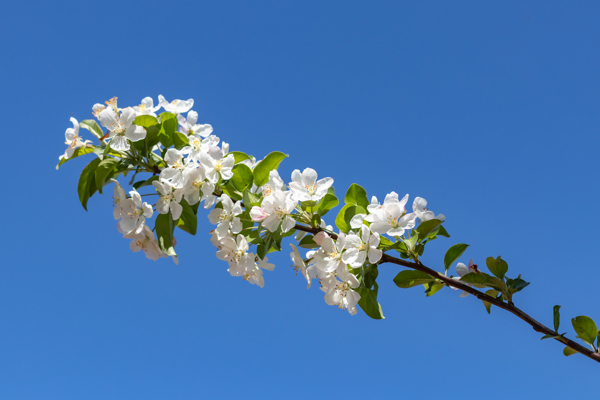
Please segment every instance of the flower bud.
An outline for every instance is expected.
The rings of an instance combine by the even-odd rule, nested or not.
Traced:
[[[316,244],[320,246],[322,245],[322,241],[326,238],[327,238],[331,237],[326,233],[327,232],[321,231],[315,235],[313,239]]]
[[[263,209],[257,206],[255,206],[251,209],[250,214],[250,216],[253,222],[260,222],[266,219],[267,215]]]

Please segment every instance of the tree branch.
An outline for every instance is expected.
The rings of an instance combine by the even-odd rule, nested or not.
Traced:
[[[419,262],[416,263],[393,257],[384,253],[382,256],[380,263],[390,263],[402,266],[423,272],[432,277],[440,280],[447,285],[464,291],[474,296],[479,299],[487,302],[511,313],[527,323],[537,332],[548,335],[559,336],[559,333],[542,324],[512,304],[509,304],[488,295],[466,284],[448,277],[426,266]],[[574,350],[595,361],[600,363],[600,354],[591,350],[574,341],[562,336],[554,339],[568,346]],[[322,229],[296,224],[295,229],[309,233],[315,234],[323,230]],[[330,237],[337,240],[337,235],[327,232]]]

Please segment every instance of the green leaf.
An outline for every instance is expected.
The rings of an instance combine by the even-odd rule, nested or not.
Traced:
[[[136,117],[133,123],[138,126],[140,126],[146,128],[159,124],[157,118],[151,115],[141,115]]]
[[[73,154],[72,154],[70,158],[67,159],[63,158],[60,160],[56,167],[56,170],[58,170],[60,166],[66,162],[83,155],[92,153],[95,149],[92,147],[81,147],[76,149],[75,150]]]
[[[390,247],[394,245],[394,242],[383,236],[381,236],[380,239],[380,246],[378,247],[386,248]]]
[[[192,234],[190,235],[195,235],[197,231],[197,217],[192,208],[184,198],[180,203],[183,209],[180,217],[177,222],[176,226],[186,232]]]
[[[426,297],[428,297],[432,296],[440,290],[446,285],[440,282],[436,282],[432,281],[424,285],[426,289],[425,291],[426,295]]]
[[[367,197],[367,194],[364,188],[357,184],[353,183],[349,188],[345,196],[344,200],[346,204],[352,204],[360,206],[366,209],[370,203]]]
[[[178,150],[180,150],[184,147],[189,146],[189,141],[188,137],[184,134],[180,132],[174,132],[172,135],[174,147]]]
[[[499,256],[495,259],[492,257],[488,257],[486,260],[486,264],[491,273],[500,279],[504,277],[508,269],[507,263]]]
[[[423,272],[414,270],[404,270],[397,274],[393,280],[396,285],[401,288],[409,288],[414,287],[419,285],[423,285],[433,281],[435,279]]]
[[[244,160],[251,159],[252,157],[242,152],[237,151],[233,151],[228,153],[228,154],[232,154],[234,156],[235,164],[237,164]]]
[[[560,313],[559,311],[561,307],[560,305],[555,305],[553,309],[553,316],[554,328],[555,332],[558,332],[559,327],[560,323]]]
[[[254,194],[250,193],[248,189],[245,189],[243,193],[243,201],[245,208],[249,210],[254,206],[259,206],[260,204],[260,198]]]
[[[570,347],[566,346],[563,351],[563,354],[566,356],[570,356],[577,353],[579,352],[575,350]]]
[[[328,213],[327,212],[336,207],[339,203],[339,201],[335,195],[331,194],[326,194],[323,199],[319,202],[318,207],[318,213],[321,217]]]
[[[363,214],[367,212],[362,206],[356,206],[352,204],[346,204],[340,211],[337,216],[335,221],[335,225],[337,226],[339,230],[345,233],[348,233],[350,229],[350,220],[357,214]]]
[[[436,219],[432,219],[421,223],[417,228],[418,235],[419,241],[421,241],[428,237],[428,235],[439,227],[442,223],[442,221]]]
[[[234,175],[230,180],[236,190],[237,190],[243,193],[244,189],[252,187],[252,183],[254,178],[252,171],[247,165],[243,164],[238,164],[233,167],[232,171]]]
[[[285,158],[289,156],[278,151],[276,151],[269,154],[261,161],[256,165],[253,172],[254,176],[254,182],[257,187],[261,187],[268,182],[269,176],[270,171],[276,170],[281,162]]]
[[[378,288],[378,284],[374,282],[374,289],[364,288],[356,288],[355,290],[359,293],[361,297],[358,304],[368,316],[374,319],[384,319],[381,306],[377,300]]]
[[[80,201],[84,209],[87,211],[87,203],[89,199],[96,189],[95,178],[95,171],[100,162],[100,158],[95,158],[84,168],[80,176],[78,184],[78,192]]]
[[[461,277],[460,281],[471,284],[481,287],[483,287],[486,285],[488,278],[486,277],[490,276],[482,273],[470,272]]]
[[[133,188],[137,190],[138,189],[142,187],[149,186],[153,185],[152,184],[152,182],[157,181],[159,178],[159,176],[155,175],[146,180],[142,180],[134,183],[133,186]]]
[[[437,236],[445,237],[449,238],[450,236],[449,234],[443,226],[440,226],[438,231]]]
[[[79,123],[80,127],[86,129],[91,133],[98,138],[100,138],[104,136],[104,134],[101,128],[97,123],[95,120],[84,120]]]
[[[507,279],[507,284],[509,288],[510,288],[512,293],[515,293],[520,291],[526,287],[531,283],[527,282],[520,278],[520,274],[519,277],[513,280],[514,279]]]
[[[375,283],[376,279],[378,276],[378,269],[376,264],[368,265],[364,271],[359,278],[362,278],[362,283],[361,287],[371,288]]]
[[[112,174],[118,161],[112,158],[108,157],[102,160],[97,167],[95,171],[95,183],[98,190],[101,195],[102,193],[102,189],[106,181]]]
[[[166,112],[161,114],[160,113],[161,122],[159,131],[157,137],[160,143],[166,148],[173,146],[173,137],[178,128],[179,124],[176,118],[176,115],[171,113]]]
[[[407,239],[401,238],[402,242],[406,245],[407,250],[411,252],[414,250],[416,242],[418,238],[418,236],[417,234],[413,234],[412,236]]]
[[[496,290],[489,290],[484,293],[487,295],[495,298],[500,292]],[[491,308],[492,304],[484,300],[482,300],[485,307],[489,315],[490,313],[491,315]]]
[[[311,249],[312,248],[319,248],[320,246],[314,242],[313,235],[305,235],[301,240],[298,245],[299,247]]]
[[[159,214],[156,218],[155,225],[155,229],[160,249],[167,255],[176,255],[173,244],[173,230],[175,225],[170,212],[167,214]]]
[[[579,337],[586,343],[592,346],[598,334],[598,331],[596,325],[592,319],[586,316],[579,316],[571,320],[574,329]]]
[[[445,255],[444,260],[444,264],[446,272],[450,267],[451,265],[455,263],[458,259],[465,251],[469,245],[465,244],[456,244],[449,248]]]

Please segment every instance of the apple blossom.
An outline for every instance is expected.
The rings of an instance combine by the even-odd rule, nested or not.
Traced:
[[[301,272],[307,281],[307,289],[309,289],[311,285],[311,277],[308,271],[306,264],[302,258],[296,246],[292,244],[290,244],[293,250],[290,254],[290,257],[294,264],[292,266],[296,272],[296,273]]]
[[[97,117],[102,125],[108,129],[109,129],[109,136],[111,139],[110,145],[112,149],[119,151],[128,151],[130,147],[128,140],[135,142],[136,141],[143,140],[146,136],[146,130],[142,127],[132,124],[136,117],[136,113],[133,109],[129,107],[123,110],[120,116],[116,110],[115,112],[116,104],[115,107],[108,107],[99,112]]]
[[[373,221],[370,227],[371,231],[376,233],[389,235],[394,237],[403,235],[406,229],[412,229],[415,225],[416,214],[412,213],[407,215],[404,207],[408,199],[408,194],[399,202],[392,201],[384,205],[380,210],[373,214]]]
[[[221,197],[222,208],[216,208],[211,211],[208,217],[209,221],[213,224],[218,224],[216,231],[217,237],[220,239],[225,238],[231,229],[232,234],[238,234],[242,229],[242,224],[240,218],[236,216],[242,213],[242,209],[239,202],[235,202],[235,205],[227,194],[223,194]]]
[[[310,168],[306,168],[301,174],[299,170],[294,170],[292,174],[292,181],[289,185],[295,199],[299,201],[318,201],[323,198],[333,183],[333,179],[328,177],[317,181],[318,176],[316,171]]]
[[[370,232],[369,227],[361,225],[360,236],[352,232],[346,236],[346,249],[356,248],[358,251],[358,255],[356,261],[350,265],[354,267],[359,267],[364,264],[367,257],[370,264],[375,264],[380,261],[383,251],[377,248],[379,246],[380,240],[379,234]]]
[[[80,129],[78,121],[75,118],[71,117],[70,120],[73,124],[73,128],[67,128],[65,132],[65,142],[68,146],[64,154],[59,157],[59,160],[65,159],[69,159],[73,154],[77,148],[89,146],[87,145],[92,142],[88,140],[83,141],[79,135],[79,131]]]
[[[292,200],[288,194],[280,191],[277,191],[271,195],[265,198],[262,203],[261,207],[264,213],[268,215],[266,219],[262,223],[265,228],[271,232],[275,232],[281,224],[282,232],[288,232],[296,223],[295,219],[290,215],[294,210],[297,204],[297,200]]]
[[[174,189],[172,185],[168,182],[153,181],[152,184],[159,193],[160,195],[158,202],[156,204],[156,210],[161,214],[168,214],[170,210],[173,220],[178,220],[181,215],[183,208],[179,203],[183,196],[183,191],[180,189]]]
[[[196,135],[203,137],[209,136],[213,131],[213,127],[208,124],[197,124],[198,116],[197,112],[190,110],[186,118],[179,114],[177,116],[178,121],[181,127],[181,132],[189,136]]]
[[[150,115],[156,117],[158,116],[154,113],[162,107],[160,105],[155,107],[154,106],[153,99],[150,97],[144,97],[146,98],[142,99],[141,104],[137,106],[132,107],[138,116],[141,115]]]
[[[177,99],[172,101],[173,102],[169,102],[161,95],[158,96],[160,106],[164,108],[168,112],[175,113],[173,114],[178,114],[187,112],[193,107],[194,101],[193,99],[189,99],[185,101]]]

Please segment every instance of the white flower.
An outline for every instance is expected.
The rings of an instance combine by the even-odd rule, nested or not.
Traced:
[[[206,200],[205,204],[205,208],[212,206],[215,202],[216,197],[213,195],[215,187],[213,183],[206,181],[204,173],[204,169],[202,165],[198,165],[197,168],[191,167],[185,169],[183,173],[184,177],[183,178],[186,183],[183,189],[184,196],[189,205],[193,205],[201,201]],[[202,197],[200,197],[200,193],[202,193]]]
[[[464,263],[458,263],[456,266],[456,270],[459,275],[458,277],[453,277],[454,280],[460,281],[463,276],[471,272],[477,272],[476,267],[472,259],[470,259],[468,268]],[[469,293],[463,290],[460,296],[461,297],[465,297],[469,295]],[[454,290],[458,290],[457,288],[453,287],[451,288]],[[471,286],[470,284],[467,285]]]
[[[173,148],[169,148],[166,153],[164,159],[168,167],[163,169],[160,174],[161,181],[170,183],[173,187],[178,189],[183,187],[186,183],[186,176],[184,172],[187,167],[183,152]]]
[[[291,259],[294,263],[293,267],[297,274],[300,271],[307,281],[307,289],[309,289],[311,285],[311,278],[307,268],[306,264],[302,258],[296,246],[292,244],[290,244],[293,250],[290,254]]]
[[[341,309],[347,309],[351,316],[357,313],[356,305],[360,299],[360,294],[351,289],[359,287],[359,283],[355,276],[348,272],[337,273],[337,277],[341,279],[341,282],[337,281],[335,285],[329,286],[325,296],[325,302],[329,305],[336,305]]]
[[[362,224],[361,228],[360,237],[353,232],[346,236],[346,249],[350,249],[354,248],[358,250],[358,255],[356,261],[350,265],[354,267],[358,267],[364,264],[364,263],[368,256],[369,264],[374,264],[381,260],[382,254],[382,250],[377,248],[380,242],[379,234],[375,233],[371,234],[368,226]]]
[[[152,231],[148,226],[144,226],[141,233],[132,232],[125,235],[123,237],[134,240],[130,244],[130,249],[134,252],[138,252],[143,250],[147,258],[156,261],[160,257],[168,257],[160,250],[159,245]]]
[[[114,205],[113,213],[114,219],[117,220],[121,218],[123,214],[121,203],[127,199],[126,194],[124,190],[116,180],[112,180],[115,183],[113,200],[113,207]]]
[[[200,157],[201,153],[208,153],[208,150],[213,147],[216,147],[220,140],[219,138],[213,135],[209,136],[208,138],[202,139],[199,137],[191,134],[188,138],[189,142],[189,146],[182,147],[182,153],[187,154],[190,161],[200,162]]]
[[[159,200],[156,204],[156,210],[161,214],[168,214],[170,210],[173,220],[178,220],[181,215],[183,208],[179,203],[182,198],[184,192],[180,189],[174,190],[172,185],[168,182],[153,181],[152,184],[160,194]]]
[[[281,179],[277,170],[272,170],[269,174],[269,181],[258,190],[258,192],[263,194],[264,197],[268,197],[274,193],[277,192],[285,191],[285,184],[282,179]]]
[[[234,155],[230,154],[223,158],[223,153],[221,149],[215,146],[214,146],[209,149],[209,153],[200,153],[200,161],[205,168],[205,174],[210,182],[217,183],[219,179],[219,174],[224,180],[231,179],[233,176],[232,168],[234,167],[235,161]]]
[[[320,251],[315,254],[315,259],[317,263],[317,268],[325,272],[343,271],[347,271],[347,264],[355,263],[358,256],[358,251],[356,248],[352,248],[345,251],[344,250],[346,242],[346,236],[340,232],[336,241],[329,237],[323,239]]]
[[[99,112],[97,117],[102,125],[106,127],[110,131],[109,136],[111,138],[110,147],[115,150],[120,151],[128,151],[130,147],[128,139],[134,142],[144,139],[146,136],[146,130],[142,127],[132,124],[136,116],[136,112],[131,108],[125,108],[120,116],[113,107],[108,107]]]
[[[437,219],[443,222],[445,221],[445,216],[442,214],[440,214],[436,217],[434,213],[426,208],[427,206],[427,202],[424,198],[416,197],[413,203],[413,211],[419,219],[423,222],[433,219]]]
[[[297,200],[292,200],[290,196],[283,192],[278,191],[263,199],[261,207],[262,209],[268,216],[262,223],[265,228],[271,232],[277,231],[281,222],[283,233],[287,232],[296,224],[294,218],[290,215],[294,210],[297,204]]]
[[[371,231],[380,234],[387,234],[394,237],[403,235],[406,229],[412,229],[415,225],[416,214],[412,213],[407,215],[404,207],[409,198],[407,194],[399,203],[391,202],[386,205],[386,204],[377,212],[373,214],[372,213],[374,220],[370,226]]]
[[[213,224],[218,224],[218,225],[215,231],[219,239],[227,237],[230,229],[233,234],[238,234],[242,229],[242,224],[240,218],[236,216],[242,213],[242,209],[239,202],[234,203],[228,195],[224,194],[221,197],[222,209],[216,208],[211,211],[208,217],[209,221]]]
[[[150,97],[145,97],[143,100],[142,98],[141,105],[132,107],[136,112],[137,115],[150,115],[156,117],[155,111],[156,111],[162,107],[160,105],[155,107],[154,108],[153,99]]]
[[[181,126],[181,132],[189,136],[193,135],[197,135],[202,137],[206,137],[210,135],[213,131],[213,127],[209,124],[197,124],[198,116],[197,112],[190,110],[187,115],[187,119],[180,114],[177,117],[178,121]]]
[[[153,214],[152,206],[147,203],[142,201],[140,194],[135,190],[129,192],[131,197],[132,198],[124,200],[120,204],[122,218],[121,219],[118,226],[123,233],[131,233],[129,232],[141,233],[141,232],[145,225],[145,218],[150,218]]]
[[[371,204],[367,206],[367,211],[370,213],[364,219],[369,222],[374,222],[374,214],[381,213],[384,207],[390,204],[399,204],[401,203],[398,197],[398,194],[392,191],[391,193],[387,194],[384,200],[384,204],[380,204],[375,196],[372,195]],[[406,203],[409,195],[405,196],[406,200],[402,205],[402,209]]]
[[[79,135],[79,123],[75,118],[71,117],[70,120],[73,124],[73,128],[67,128],[65,134],[65,142],[68,146],[64,154],[59,157],[60,160],[70,158],[73,154],[76,149],[80,147],[84,147],[88,145],[91,141],[87,140],[83,141]]]
[[[301,174],[299,170],[295,170],[292,174],[292,181],[289,186],[296,200],[301,201],[318,201],[326,195],[329,188],[334,182],[332,178],[324,178],[317,181],[318,177],[316,171],[310,168],[306,168]]]
[[[223,237],[220,241],[220,249],[216,254],[219,259],[229,262],[229,271],[232,276],[242,276],[246,273],[247,269],[252,269],[255,265],[255,258],[253,254],[248,254],[249,246],[246,239],[243,235],[238,235],[235,241],[232,237]]]
[[[169,103],[162,95],[158,96],[160,106],[162,106],[165,110],[165,111],[177,114],[182,113],[189,111],[192,107],[194,103],[194,99],[188,99],[187,101],[176,99]]]

